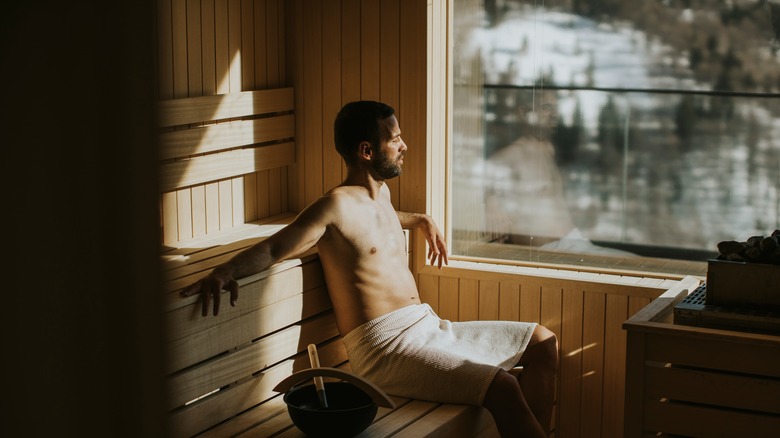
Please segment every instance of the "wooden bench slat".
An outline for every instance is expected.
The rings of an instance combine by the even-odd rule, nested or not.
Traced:
[[[431,402],[418,400],[413,400],[408,403],[394,410],[389,414],[383,418],[375,422],[364,431],[361,435],[368,437],[380,437],[389,436],[403,429],[428,413],[437,408],[440,404]]]
[[[293,373],[309,367],[309,358],[307,352],[276,365],[242,382],[208,396],[188,406],[174,412],[169,416],[171,429],[174,436],[191,436],[218,424],[277,395],[273,389],[279,382]],[[337,366],[346,360],[346,354],[342,341],[332,341],[326,345],[318,346],[318,352],[322,366]]]
[[[330,309],[331,305],[326,291],[322,287],[292,297],[272,305],[250,313],[244,314],[239,318],[234,318],[208,329],[177,340],[168,344],[168,349],[172,357],[167,363],[168,371],[172,372],[193,365],[237,346],[259,338],[271,332],[285,327],[295,323],[303,318],[307,318]]]
[[[250,437],[254,436],[259,437],[267,437],[293,426],[290,422],[286,404],[281,394],[273,398],[254,408],[240,414],[235,417],[224,422],[198,436],[198,438]]]
[[[485,409],[473,406],[449,404],[443,404],[438,407],[399,432],[395,436],[401,438],[415,438],[419,437],[442,438],[470,438],[483,434],[488,436],[492,435],[498,437],[498,433],[490,413]]]
[[[228,306],[216,317],[206,318],[200,317],[200,298],[196,296],[182,298],[176,293],[171,294],[180,306],[169,308],[168,314],[169,326],[167,334],[169,342],[207,329],[239,316],[270,305],[310,290],[324,287],[324,276],[322,269],[317,260],[301,263],[290,262],[291,267],[285,269],[287,263],[281,263],[264,272],[252,277],[250,282],[245,279],[239,280],[239,284],[242,289],[239,298],[242,304],[235,307]],[[265,275],[269,272],[274,275]],[[223,295],[228,294],[223,290]]]
[[[295,160],[295,145],[292,141],[260,147],[234,150],[216,154],[194,157],[190,159],[166,163],[160,166],[160,190],[165,193],[176,189],[238,176],[260,171],[281,167],[293,164]]]
[[[294,107],[294,88],[281,88],[249,91],[218,95],[166,100],[158,102],[158,125],[162,127],[168,127],[241,117],[258,114],[292,111]]]
[[[332,313],[329,312],[299,323],[264,337],[243,348],[218,357],[218,358],[203,365],[172,376],[169,381],[171,389],[167,402],[169,409],[173,409],[214,390],[225,386],[295,355],[302,351],[301,347],[310,344],[321,344],[330,340],[339,340],[339,334]]]
[[[184,297],[180,296],[179,291],[188,285],[196,281],[209,273],[212,268],[209,268],[171,281],[164,286],[165,293],[166,309],[170,311],[191,305],[199,300],[198,296]],[[296,268],[318,260],[318,255],[315,248],[303,253],[300,258],[287,260],[273,265],[272,267],[253,276],[238,280],[239,286],[252,283],[281,272]],[[214,262],[219,262],[229,257],[229,255],[223,257],[214,257]],[[223,290],[222,292],[223,298],[227,297],[229,293]]]
[[[163,133],[159,134],[160,160],[169,160],[179,158],[186,158],[193,155],[217,152],[266,142],[288,140],[294,137],[294,115],[281,115],[262,119],[234,121],[232,122]]]
[[[210,250],[218,252],[220,247],[224,247],[238,241],[251,238],[271,235],[290,223],[294,219],[295,215],[291,213],[285,213],[242,224],[229,229],[214,233],[197,237],[182,243],[176,248],[168,247],[161,250],[161,257],[163,261],[163,269],[166,270],[184,266],[191,262],[193,255],[203,251]]]

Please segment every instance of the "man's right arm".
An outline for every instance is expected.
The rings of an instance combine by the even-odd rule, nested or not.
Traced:
[[[294,256],[307,250],[316,244],[332,221],[334,200],[330,197],[324,197],[316,201],[299,214],[293,222],[268,238],[242,251],[226,262],[218,266],[207,276],[182,290],[180,294],[184,297],[199,295],[201,299],[203,317],[207,315],[210,302],[213,298],[213,313],[215,317],[219,312],[221,290],[230,291],[230,302],[233,307],[238,299],[238,279],[267,269],[277,262]]]

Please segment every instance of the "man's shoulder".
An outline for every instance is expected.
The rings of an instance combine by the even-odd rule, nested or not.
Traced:
[[[317,201],[324,208],[338,212],[348,211],[363,201],[364,195],[357,187],[349,186],[339,186],[330,190],[321,196]]]

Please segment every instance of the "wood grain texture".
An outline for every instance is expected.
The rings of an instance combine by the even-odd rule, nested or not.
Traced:
[[[637,312],[649,300],[648,296],[661,296],[663,282],[656,279],[645,281],[643,277],[619,276],[602,276],[570,271],[564,275],[549,269],[517,268],[509,266],[493,266],[494,270],[472,269],[480,266],[455,262],[456,267],[447,267],[441,270],[426,266],[418,277],[427,290],[423,301],[438,305],[441,311],[453,317],[456,308],[459,320],[514,320],[540,322],[554,332],[558,338],[560,349],[560,371],[556,401],[556,433],[562,436],[621,436],[623,427],[623,413],[626,337],[622,325],[632,312]],[[450,293],[455,284],[457,279],[458,295]]]
[[[283,136],[293,138],[294,119],[281,123],[272,121],[248,121],[244,123],[228,123],[259,114],[293,113],[293,88],[286,86],[284,45],[286,40],[284,33],[285,8],[276,0],[167,0],[159,3],[157,56],[159,85],[158,121],[160,126],[168,129],[161,136],[161,160],[171,160],[191,154],[206,153],[269,141],[279,141],[279,129],[287,131]],[[174,245],[204,234],[222,231],[239,224],[257,219],[263,214],[271,215],[270,209],[257,210],[256,203],[272,198],[271,190],[276,189],[277,213],[287,209],[287,199],[281,200],[278,195],[287,193],[286,167],[295,158],[283,160],[284,172],[275,167],[279,179],[249,191],[243,178],[233,181],[234,187],[231,191],[216,182],[217,192],[208,186],[211,181],[241,175],[223,172],[213,177],[203,175],[185,184],[195,184],[188,195],[180,193],[180,201],[189,196],[191,211],[185,211],[186,202],[178,202],[176,216],[170,216],[169,210],[162,210],[163,244]],[[185,186],[170,182],[178,179],[166,172],[164,192]],[[269,70],[275,80],[269,86]],[[260,171],[271,169],[262,165]]]

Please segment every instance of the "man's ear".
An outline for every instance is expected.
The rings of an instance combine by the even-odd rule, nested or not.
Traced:
[[[373,150],[369,142],[365,141],[360,143],[358,147],[358,151],[359,157],[366,160],[370,160],[372,156],[373,152]]]

